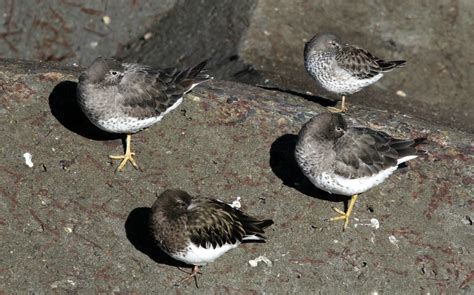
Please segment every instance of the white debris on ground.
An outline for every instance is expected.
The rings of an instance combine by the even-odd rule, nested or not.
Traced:
[[[51,284],[50,286],[52,289],[63,288],[69,288],[74,287],[78,284],[72,279],[64,279],[62,280],[56,281]]]
[[[103,16],[102,19],[102,20],[105,25],[109,25],[111,23],[111,19],[110,17],[106,15],[107,16]]]
[[[191,92],[191,94],[187,94],[187,98],[192,100],[196,102],[200,102],[201,100],[201,98],[195,95],[194,96]]]
[[[143,40],[148,40],[152,38],[153,34],[150,32],[146,32],[148,33],[145,33],[143,37],[145,39]]]
[[[236,209],[240,209],[241,207],[241,197],[237,197],[235,201],[234,201],[230,204],[228,204],[232,207]]]
[[[391,235],[390,234],[389,238],[388,238],[390,243],[398,247],[398,245],[397,245],[399,241],[395,236]]]
[[[370,226],[376,229],[378,229],[380,227],[380,223],[379,222],[376,218],[373,218],[369,221],[371,222]]]
[[[399,90],[395,93],[399,96],[402,97],[406,97],[407,95],[404,91],[400,90]]]
[[[370,223],[361,223],[357,224],[357,223],[353,226],[357,228],[359,225],[362,226],[367,226],[371,227],[375,229],[378,229],[380,227],[380,223],[379,222],[376,218],[372,218],[371,220],[370,218]]]
[[[247,261],[251,267],[255,267],[257,266],[259,262],[263,262],[269,267],[273,266],[271,260],[264,256],[260,256],[255,259]]]
[[[28,167],[32,168],[34,165],[32,161],[32,155],[28,152],[27,152],[23,154],[23,157],[25,161],[25,163]]]

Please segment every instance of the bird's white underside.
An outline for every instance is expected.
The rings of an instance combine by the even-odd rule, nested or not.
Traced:
[[[339,94],[351,94],[357,92],[366,87],[374,83],[384,76],[382,72],[368,79],[361,79],[351,74],[351,73],[337,65],[337,61],[332,57],[324,56],[326,55],[322,53],[311,56],[306,64],[307,69],[320,85],[327,90]]]
[[[368,79],[360,79],[355,77],[345,70],[339,67],[335,69],[337,73],[336,76],[339,78],[335,79],[329,79],[324,81],[320,78],[319,81],[326,89],[332,92],[339,93],[355,93],[379,80],[384,75],[380,73]]]
[[[203,247],[194,243],[189,241],[187,246],[184,251],[170,255],[174,258],[185,263],[195,265],[204,265],[213,261],[228,251],[235,248],[241,244],[241,242],[236,242],[235,244],[231,244],[227,243],[221,246],[218,246],[214,249],[211,244],[208,244],[207,247]],[[246,241],[259,241],[264,239],[255,235],[248,235],[241,240]]]
[[[118,117],[112,118],[105,120],[99,120],[98,125],[106,131],[114,133],[134,133],[149,127],[154,124],[162,120],[163,117],[170,112],[178,107],[183,101],[183,97],[181,97],[172,105],[162,113],[159,116],[142,119],[140,119],[133,117]]]
[[[97,125],[102,129],[109,132],[116,133],[135,133],[139,131],[149,127],[154,124],[162,120],[162,118],[170,112],[178,107],[183,101],[183,97],[181,97],[172,105],[162,113],[159,116],[142,119],[131,117],[126,117],[124,116],[112,118],[105,120],[99,120]],[[201,83],[194,83],[183,95],[188,93],[195,87]]]
[[[183,252],[175,253],[172,257],[180,261],[184,262],[188,264],[197,265],[204,265],[215,260],[226,252],[237,247],[240,243],[240,242],[233,244],[225,244],[221,246],[214,248],[210,245],[206,248],[195,244],[190,241],[188,245]]]
[[[317,187],[330,193],[350,196],[362,193],[381,183],[393,173],[397,168],[397,166],[392,166],[371,176],[351,179],[332,173],[324,172],[318,175],[309,178],[313,184]],[[418,156],[409,156],[398,159],[397,165],[415,158]]]

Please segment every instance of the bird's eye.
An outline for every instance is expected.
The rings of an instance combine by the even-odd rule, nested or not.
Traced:
[[[177,206],[181,208],[186,207],[186,205],[183,201],[179,200],[178,202],[177,200]]]
[[[111,71],[110,73],[115,76],[116,75],[119,73],[116,71]]]
[[[341,127],[337,127],[334,129],[338,132],[343,132],[344,131]]]

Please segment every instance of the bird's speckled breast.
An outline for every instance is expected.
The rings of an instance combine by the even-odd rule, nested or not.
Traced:
[[[319,53],[313,55],[306,60],[305,67],[310,74],[318,83],[322,87],[329,91],[339,94],[351,94],[360,91],[361,89],[374,83],[381,78],[384,74],[379,74],[369,79],[360,79],[352,75],[347,71],[337,65],[337,62],[333,56],[327,53]]]

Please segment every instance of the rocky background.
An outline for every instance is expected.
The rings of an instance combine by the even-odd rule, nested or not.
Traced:
[[[0,59],[0,75],[0,235],[0,293],[162,293],[245,294],[316,293],[452,293],[471,294],[474,289],[473,226],[474,198],[474,140],[472,122],[472,100],[467,97],[472,69],[472,33],[471,1],[394,2],[300,1],[14,1],[0,1]],[[375,85],[348,99],[351,106],[347,119],[353,124],[361,124],[401,137],[428,136],[427,156],[409,162],[385,182],[359,197],[349,229],[342,233],[342,224],[328,221],[335,214],[330,207],[342,208],[346,200],[314,189],[296,166],[292,154],[298,129],[335,97],[316,88],[303,70],[302,45],[318,30],[332,30],[353,43],[363,45],[376,54],[388,58],[407,58],[409,66],[391,73]],[[116,163],[109,162],[107,155],[122,152],[121,136],[104,133],[89,123],[75,103],[75,87],[80,70],[98,55],[113,55],[125,60],[165,66],[188,65],[209,57],[215,80],[198,87],[159,124],[134,136],[133,144],[143,171],[127,167],[123,173],[113,174]],[[198,290],[192,282],[177,288],[172,284],[185,276],[176,263],[155,247],[146,231],[146,217],[157,192],[175,186],[194,194],[212,196],[231,202],[239,197],[244,211],[262,218],[272,218],[276,223],[268,231],[266,244],[244,244],[203,269]],[[272,263],[251,267],[248,261],[264,256]],[[31,163],[24,158],[31,153]]]
[[[473,91],[474,61],[472,56],[474,33],[474,1],[423,0],[414,2],[370,1],[257,0],[185,1],[170,0],[96,1],[70,1],[62,0],[40,1],[27,1],[1,0],[0,5],[0,57],[76,63],[86,66],[98,55],[115,56],[127,61],[141,62],[159,66],[189,65],[210,58],[213,72],[217,78],[244,82],[265,87],[334,99],[339,98],[317,88],[304,70],[302,53],[304,44],[318,31],[330,31],[338,34],[349,43],[357,44],[386,59],[407,59],[408,65],[404,68],[391,73],[375,85],[349,98],[349,102],[409,114],[445,125],[474,132],[474,101],[470,96]]]

